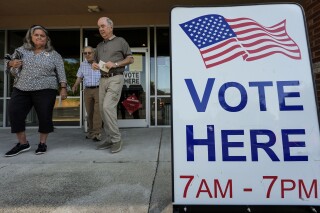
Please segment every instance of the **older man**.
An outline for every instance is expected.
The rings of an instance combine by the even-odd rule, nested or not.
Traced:
[[[124,83],[124,78],[123,74],[126,65],[133,63],[134,61],[130,47],[124,38],[115,36],[113,33],[113,21],[107,17],[101,17],[98,21],[99,32],[103,39],[97,46],[95,54],[95,63],[91,64],[94,69],[99,69],[101,73],[101,77],[99,91],[99,104],[101,116],[104,124],[104,130],[106,134],[106,138],[96,149],[107,149],[111,148],[111,153],[115,153],[120,151],[122,147],[121,133],[120,133],[117,120],[117,106],[121,95],[121,91]]]
[[[83,53],[85,60],[81,63],[77,73],[77,79],[75,83],[72,88],[73,92],[77,91],[79,85],[83,80],[84,88],[84,98],[87,115],[88,127],[88,134],[86,135],[86,139],[91,139],[94,141],[101,141],[102,120],[100,115],[99,104],[99,89],[100,73],[92,69],[92,65],[94,58],[94,49],[90,46],[85,46]]]

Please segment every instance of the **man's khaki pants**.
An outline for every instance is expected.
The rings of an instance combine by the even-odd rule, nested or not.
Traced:
[[[104,123],[104,130],[108,139],[109,135],[111,143],[116,143],[121,141],[121,136],[118,125],[117,118],[117,106],[121,96],[122,88],[124,83],[124,79],[123,75],[117,75],[112,77],[106,78],[101,78],[99,86],[99,104],[100,112],[102,119]]]
[[[84,96],[85,106],[87,114],[88,127],[88,131],[89,135],[93,137],[94,136],[100,134],[101,134],[102,125],[102,121],[99,108],[99,88],[86,88],[88,89],[84,89]]]

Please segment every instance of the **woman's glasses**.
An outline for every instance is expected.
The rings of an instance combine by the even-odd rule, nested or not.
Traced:
[[[91,55],[93,53],[91,52],[83,52],[84,55]]]

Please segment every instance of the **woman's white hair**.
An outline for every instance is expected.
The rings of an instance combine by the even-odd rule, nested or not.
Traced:
[[[37,25],[32,25],[34,26],[30,27],[26,34],[25,39],[24,37],[24,42],[23,47],[28,50],[34,50],[35,47],[33,42],[32,41],[32,36],[33,34],[36,29],[40,29],[45,33],[47,37],[47,41],[45,46],[45,50],[48,52],[52,51],[54,49],[52,45],[51,44],[51,40],[48,34],[48,32],[43,26]]]

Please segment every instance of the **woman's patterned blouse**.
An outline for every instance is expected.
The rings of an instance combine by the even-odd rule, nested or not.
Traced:
[[[63,60],[60,54],[54,50],[50,52],[43,51],[37,54],[35,54],[33,50],[28,50],[22,47],[18,47],[15,51],[12,56],[13,59],[17,53],[17,49],[22,55],[22,68],[18,69],[10,68],[10,72],[15,78],[14,87],[23,91],[32,91],[46,89],[58,89],[58,83],[64,82],[67,83]],[[7,64],[8,60],[4,63]]]

